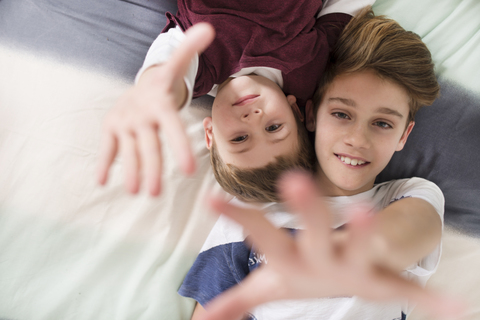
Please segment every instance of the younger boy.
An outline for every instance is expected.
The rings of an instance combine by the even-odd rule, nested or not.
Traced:
[[[364,253],[370,266],[403,273],[410,280],[424,284],[434,271],[439,261],[444,199],[436,184],[417,178],[400,180],[374,185],[375,178],[388,163],[394,152],[402,149],[413,127],[415,113],[421,106],[432,104],[439,90],[433,69],[430,53],[418,36],[403,29],[394,21],[374,16],[372,11],[366,11],[351,21],[342,34],[333,52],[316,99],[316,110],[307,109],[307,128],[316,130],[315,148],[318,161],[316,181],[325,194],[332,211],[331,226],[339,240],[336,254],[342,254],[342,242],[349,237],[348,223],[352,206],[368,202],[373,206],[374,219],[368,249]],[[269,258],[246,244],[243,228],[222,216],[213,229],[179,291],[181,295],[195,299],[198,303],[193,318],[203,313],[203,307],[219,294],[244,280],[250,273]],[[326,291],[323,299],[275,302],[255,308],[248,317],[254,319],[404,319],[413,306],[403,303],[379,303],[367,302],[346,292]],[[286,212],[274,204],[263,206],[268,212],[267,217],[275,226],[294,230],[300,228],[297,217]],[[355,278],[355,274],[347,274],[347,278]]]
[[[163,127],[185,170],[192,171],[193,160],[185,152],[185,142],[174,111],[189,103],[191,99],[209,93],[216,96],[212,109],[212,116],[204,121],[207,145],[211,152],[211,160],[217,180],[226,191],[245,201],[276,201],[275,182],[279,174],[289,168],[297,167],[311,170],[314,154],[302,125],[303,107],[307,100],[311,99],[325,67],[329,53],[339,34],[350,18],[350,14],[374,1],[370,0],[344,1],[330,1],[322,9],[322,1],[227,1],[198,0],[194,1],[178,1],[178,12],[176,16],[168,14],[169,23],[150,49],[137,78],[137,84],[108,115],[105,123],[104,142],[101,149],[99,181],[105,184],[108,170],[119,145],[125,161],[127,187],[133,192],[139,191],[138,171],[143,168],[152,194],[159,194],[160,166],[160,146],[156,131]],[[211,30],[184,40],[193,44],[194,50],[187,51],[186,58],[175,62],[182,71],[167,67],[181,55],[177,49],[185,38],[183,32],[199,22],[207,22],[215,28],[216,38],[200,57],[195,56],[190,64],[197,42],[203,42],[201,47],[209,44],[204,39],[212,36]]]

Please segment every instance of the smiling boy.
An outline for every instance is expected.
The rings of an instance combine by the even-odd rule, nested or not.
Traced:
[[[348,196],[364,192],[372,189],[377,175],[383,170],[390,160],[394,152],[402,150],[414,125],[414,121],[409,118],[409,97],[405,89],[390,80],[380,78],[375,71],[369,69],[349,74],[337,75],[326,91],[318,108],[316,119],[316,140],[315,145],[318,162],[318,170],[317,175],[319,183],[327,195]]]
[[[213,127],[215,126],[216,145],[219,149],[219,153],[224,162],[243,168],[256,167],[263,167],[271,161],[271,157],[277,157],[296,149],[298,138],[297,126],[294,114],[298,117],[302,117],[296,103],[295,97],[290,95],[285,98],[279,86],[264,77],[252,75],[235,78],[231,78],[220,87],[212,108],[212,117],[204,118],[204,126],[206,134],[206,141],[208,149],[212,147],[214,139]]]
[[[374,16],[372,11],[364,11],[346,27],[333,51],[321,85],[316,95],[315,108],[307,107],[307,128],[315,131],[315,147],[318,163],[315,179],[331,209],[330,224],[334,244],[329,257],[343,264],[347,281],[331,279],[328,272],[338,277],[341,272],[330,269],[329,263],[313,259],[318,266],[317,277],[327,287],[323,290],[318,289],[319,283],[315,281],[302,283],[306,296],[322,298],[306,300],[284,300],[259,306],[249,312],[247,319],[376,319],[392,320],[405,319],[413,307],[408,301],[396,301],[387,303],[366,301],[355,294],[361,292],[365,298],[370,296],[364,279],[360,281],[354,269],[374,271],[385,270],[399,274],[416,283],[424,284],[435,271],[442,251],[440,242],[443,224],[444,200],[441,190],[433,183],[419,178],[397,180],[375,185],[375,178],[391,159],[393,153],[403,148],[414,126],[414,117],[419,108],[432,103],[439,92],[430,53],[418,36],[405,30],[393,20]],[[192,320],[202,316],[211,300],[242,281],[264,263],[268,266],[268,258],[249,244],[243,227],[222,215],[211,232],[179,291],[181,295],[194,299],[198,302]],[[352,254],[357,260],[343,260],[350,235],[349,223],[356,206],[369,204],[373,218],[371,233],[361,251]],[[288,229],[303,229],[297,216],[287,212],[276,203],[260,207],[267,212],[266,217],[277,227]],[[335,281],[353,284],[345,292],[335,286]],[[276,287],[274,275],[263,284]],[[278,292],[279,296],[289,297],[287,292]],[[295,272],[296,263],[292,263],[291,273]],[[308,292],[323,292],[318,297]],[[318,208],[308,208],[312,214]]]
[[[210,159],[215,177],[225,191],[244,201],[268,202],[277,200],[276,182],[281,173],[294,168],[301,168],[305,170],[313,170],[315,156],[304,125],[302,121],[303,117],[296,103],[296,98],[292,95],[285,96],[280,87],[266,77],[254,75],[248,75],[240,77],[231,78],[220,86],[212,107],[212,116],[204,119],[204,125],[206,146],[210,151]]]
[[[109,169],[118,150],[124,160],[126,186],[131,193],[139,192],[142,173],[152,195],[159,195],[162,160],[158,130],[164,130],[183,171],[191,174],[194,170],[194,161],[177,110],[190,103],[192,98],[208,94],[216,97],[212,109],[212,117],[205,120],[206,143],[210,151],[215,176],[224,190],[245,201],[277,201],[275,182],[279,175],[287,169],[300,168],[311,171],[315,156],[302,123],[305,104],[314,94],[326,65],[330,51],[341,31],[354,13],[375,0],[281,1],[178,0],[178,14],[167,14],[167,25],[148,51],[144,64],[138,73],[136,85],[121,98],[105,119],[99,164],[98,179],[101,184],[106,183]]]

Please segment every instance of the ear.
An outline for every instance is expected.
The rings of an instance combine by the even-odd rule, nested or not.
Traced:
[[[305,110],[306,116],[306,127],[308,131],[313,132],[314,132],[316,128],[314,110],[314,106],[312,100],[308,100],[306,104]]]
[[[402,150],[415,124],[415,122],[411,120],[404,132],[402,137],[399,142],[397,146],[396,151],[398,151]]]
[[[210,117],[206,117],[205,119],[204,117],[203,123],[205,134],[205,140],[207,149],[211,149],[213,142],[213,133],[212,118]]]
[[[288,95],[286,98],[292,109],[292,110],[297,116],[300,120],[302,123],[304,120],[304,119],[303,115],[300,110],[296,102],[296,97],[292,95]]]

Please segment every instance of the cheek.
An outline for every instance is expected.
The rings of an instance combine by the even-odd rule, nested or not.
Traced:
[[[221,117],[216,117],[212,122],[212,130],[214,134],[217,139],[223,139],[223,137],[228,135],[230,133],[227,129],[232,127],[228,122],[226,119],[222,119]]]
[[[321,161],[324,157],[332,144],[331,137],[332,136],[328,134],[327,130],[318,130],[316,131],[315,140],[315,150],[318,160]]]
[[[339,128],[337,128],[331,123],[333,122],[322,120],[325,118],[319,117],[317,119],[316,125],[315,138],[316,144],[319,142],[324,145],[334,141],[339,134]]]
[[[234,118],[232,114],[223,108],[220,108],[220,107],[213,111],[212,109],[212,121],[215,127],[220,128],[227,128],[233,125],[234,123]]]
[[[376,154],[377,154],[377,158],[382,159],[385,166],[390,162],[390,160],[394,154],[398,145],[398,139],[394,138],[389,138],[391,139],[385,139],[380,142],[377,142],[375,146]]]

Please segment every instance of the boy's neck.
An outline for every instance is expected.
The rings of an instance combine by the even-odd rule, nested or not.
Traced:
[[[315,176],[315,180],[318,186],[324,195],[330,197],[348,196],[352,196],[371,190],[374,186],[374,180],[368,182],[364,184],[361,188],[353,190],[346,190],[339,187],[329,180],[327,176],[322,172],[321,168],[317,168],[317,172]]]

